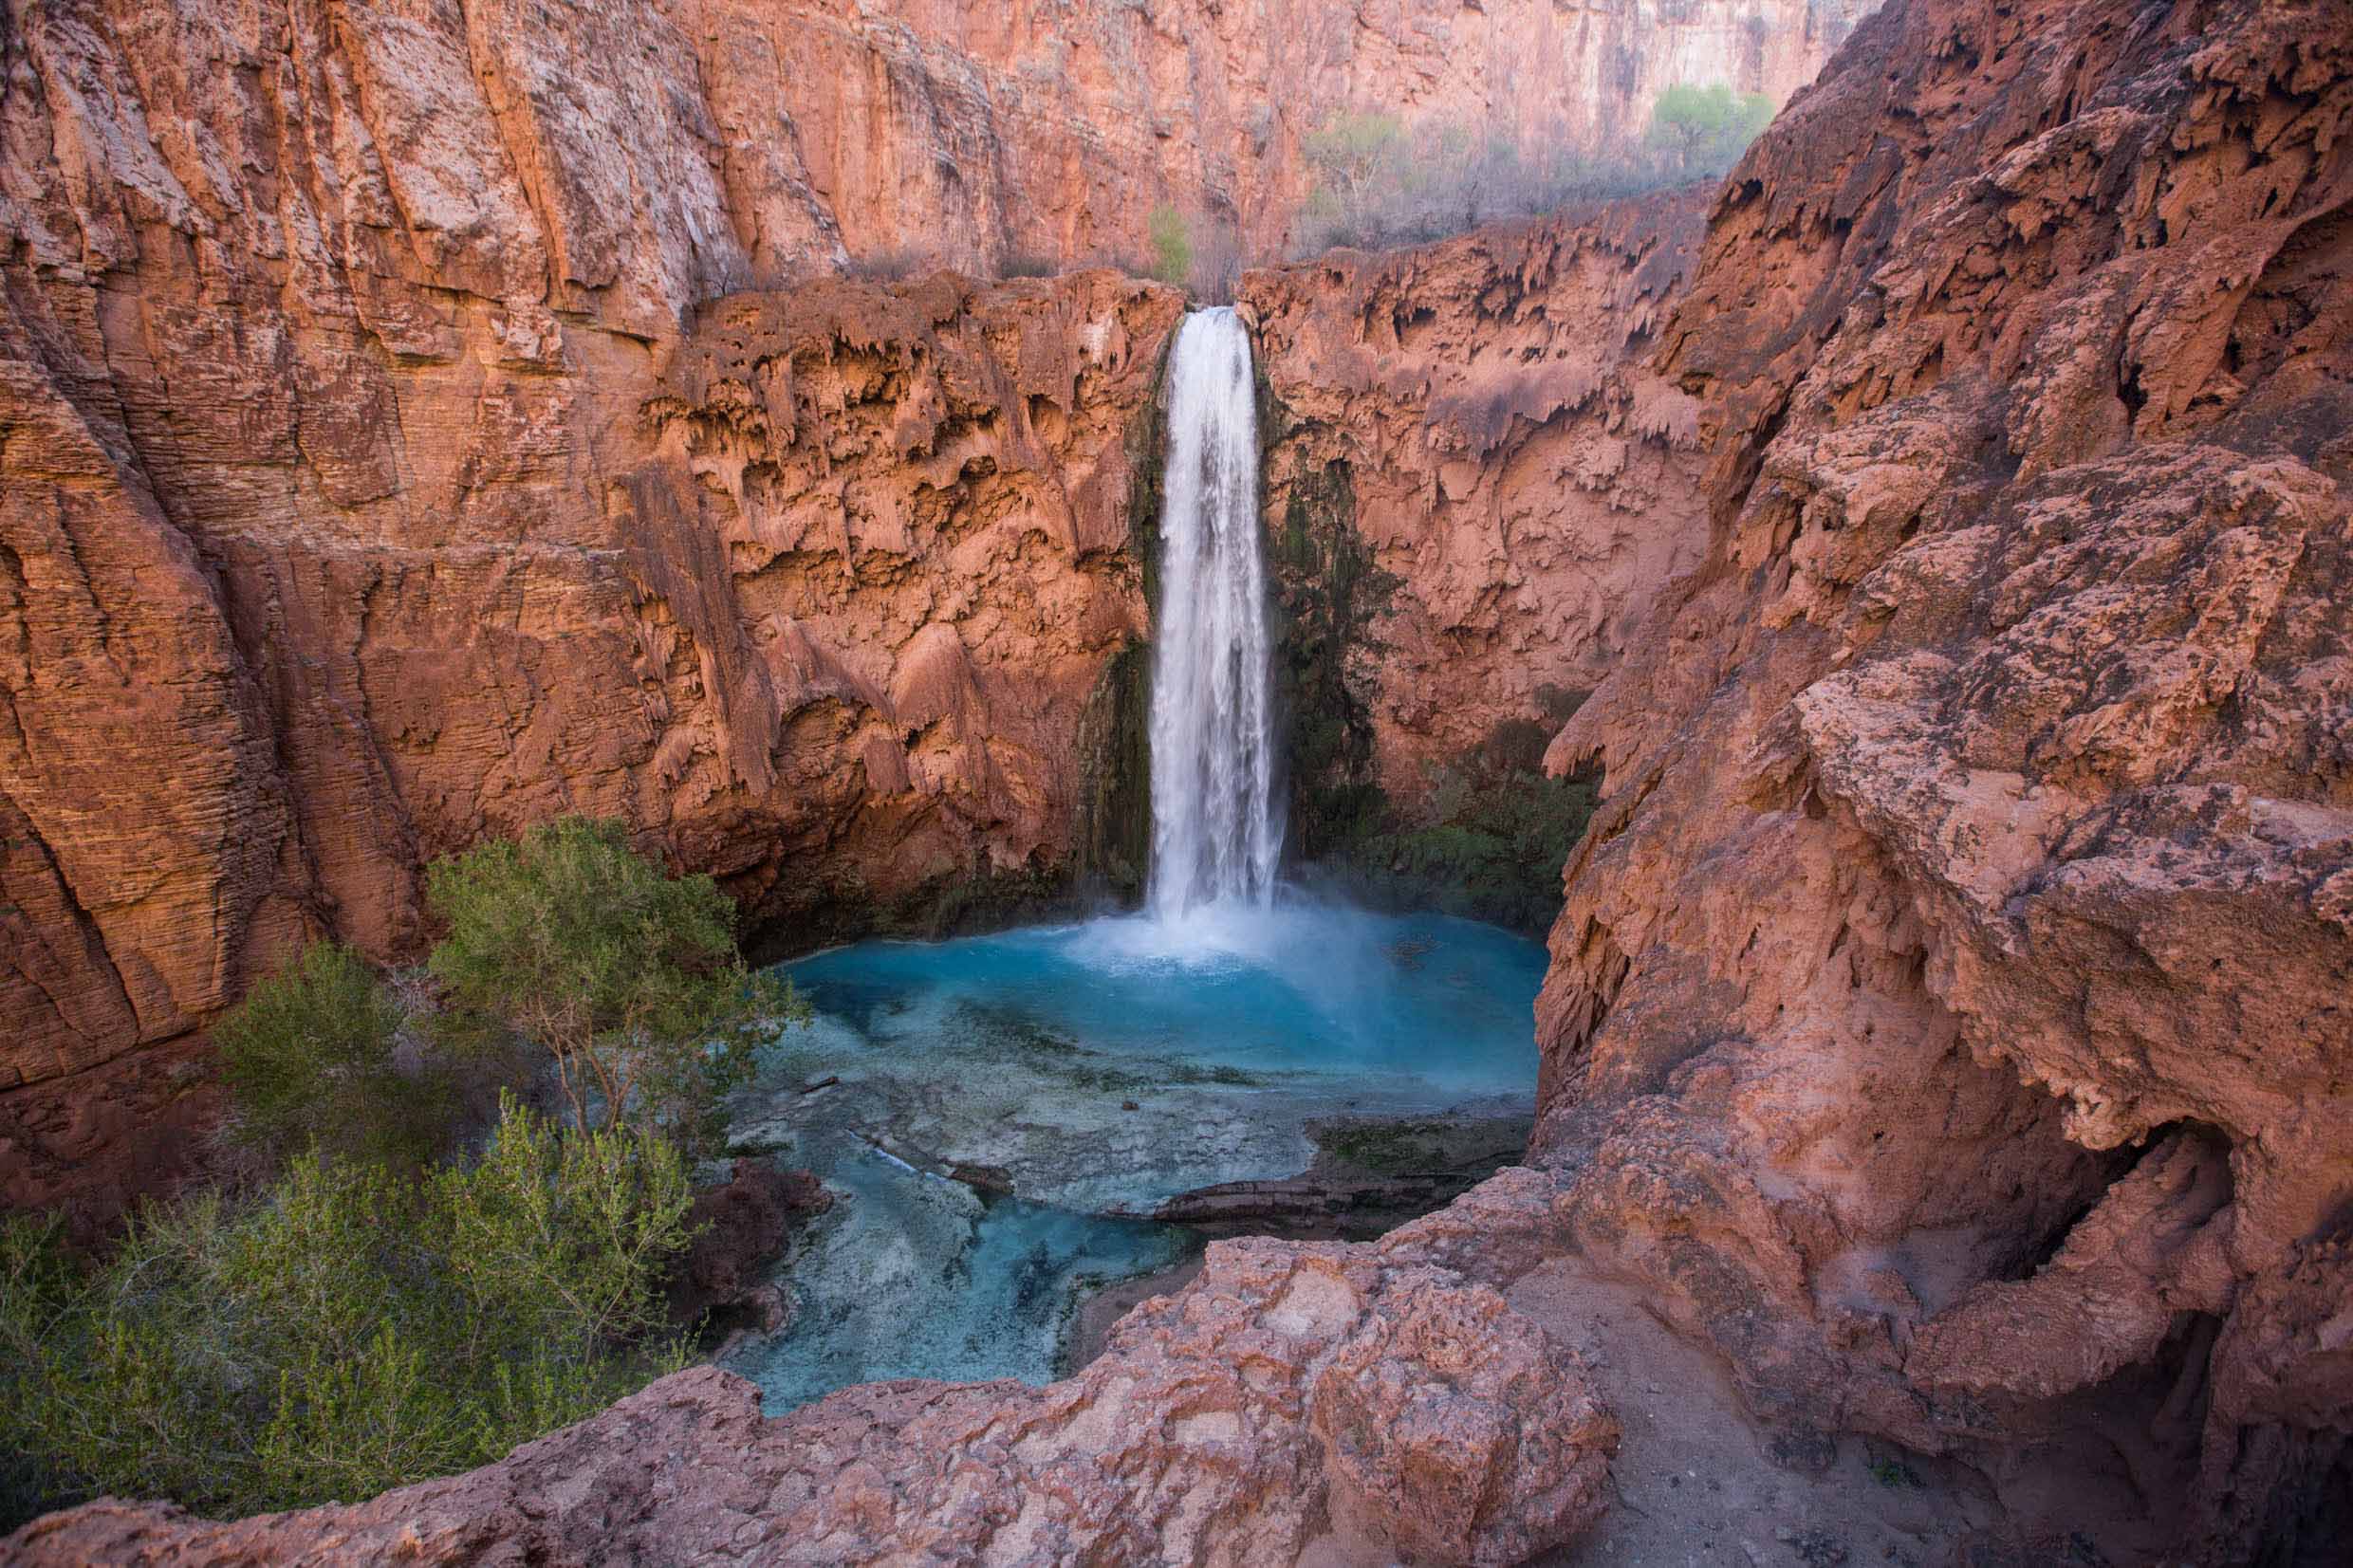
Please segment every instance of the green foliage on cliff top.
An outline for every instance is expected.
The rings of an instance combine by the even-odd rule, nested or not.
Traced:
[[[1182,213],[1170,204],[1162,203],[1153,209],[1148,220],[1148,231],[1154,258],[1153,276],[1160,282],[1181,286],[1189,282],[1194,267],[1194,249],[1188,225]]]
[[[1769,97],[1735,94],[1730,87],[1675,84],[1661,92],[1643,143],[1593,156],[1580,151],[1566,127],[1534,136],[1502,123],[1478,124],[1433,117],[1409,123],[1393,114],[1339,111],[1302,138],[1301,152],[1314,178],[1308,199],[1293,224],[1293,250],[1306,257],[1338,246],[1374,250],[1437,240],[1487,223],[1552,212],[1574,201],[1612,197],[1721,175],[1773,118]]]
[[[1770,98],[1760,94],[1737,94],[1727,84],[1676,83],[1665,88],[1654,104],[1649,140],[1675,152],[1679,166],[1696,173],[1717,173],[1729,168],[1772,120],[1776,109]]]
[[[100,1493],[167,1498],[215,1517],[365,1498],[392,1486],[489,1462],[527,1439],[578,1420],[683,1361],[678,1348],[661,1339],[663,1274],[686,1243],[690,1183],[676,1149],[647,1132],[613,1131],[560,1136],[552,1125],[510,1100],[480,1162],[422,1176],[306,1153],[267,1189],[244,1202],[211,1194],[142,1212],[107,1261],[84,1266],[64,1254],[57,1224],[19,1215],[0,1224],[0,1530],[42,1509]]]

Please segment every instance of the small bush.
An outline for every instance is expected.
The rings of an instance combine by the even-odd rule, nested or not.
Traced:
[[[843,274],[854,279],[885,282],[898,282],[927,275],[940,268],[941,263],[932,250],[915,247],[899,247],[850,258]]]
[[[405,1071],[396,1059],[404,1012],[362,958],[340,944],[317,943],[254,988],[213,1032],[234,1109],[227,1130],[232,1140],[259,1152],[273,1165],[315,1140],[339,1153],[374,1161],[416,1165],[433,1157],[452,1126],[455,1098],[454,1081],[436,1063],[419,1060]]]
[[[1194,267],[1194,249],[1189,226],[1183,214],[1173,206],[1163,203],[1154,208],[1148,219],[1149,239],[1154,257],[1152,274],[1158,281],[1182,287],[1190,283]]]
[[[448,991],[443,1034],[457,1041],[514,1036],[547,1053],[575,1120],[583,1128],[649,1125],[695,1156],[716,1147],[721,1130],[720,1098],[749,1076],[754,1045],[781,1024],[808,1016],[789,984],[746,968],[732,940],[732,905],[707,876],[675,877],[631,849],[621,824],[572,818],[534,827],[519,841],[488,843],[431,867],[428,902],[449,930],[427,962]]]
[[[423,1178],[306,1153],[255,1200],[234,1206],[213,1194],[139,1215],[110,1261],[86,1270],[65,1259],[57,1224],[18,1215],[0,1223],[0,1448],[14,1463],[0,1472],[0,1530],[42,1509],[102,1492],[169,1499],[216,1517],[351,1500],[491,1461],[525,1440],[583,1418],[684,1361],[679,1347],[660,1341],[663,1275],[689,1240],[687,1170],[675,1149],[653,1135],[618,1132],[565,1136],[510,1099],[482,1161]]]

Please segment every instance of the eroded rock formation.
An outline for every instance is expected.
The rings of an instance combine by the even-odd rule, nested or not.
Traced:
[[[1696,564],[1706,542],[1695,399],[1641,363],[1663,314],[1695,261],[1707,192],[1696,189],[1596,206],[1383,256],[1336,250],[1312,265],[1247,274],[1241,298],[1254,319],[1269,397],[1266,509],[1279,574],[1326,596],[1348,575],[1386,574],[1382,592],[1359,588],[1369,621],[1319,656],[1347,666],[1367,729],[1366,774],[1396,793],[1418,790],[1424,766],[1471,753],[1502,720],[1540,720],[1545,688],[1583,693],[1600,682],[1670,579]]]
[[[0,799],[0,1088],[66,1075],[201,1026],[294,943],[325,930],[392,958],[416,942],[423,859],[562,809],[616,812],[680,862],[721,875],[760,918],[860,916],[956,882],[1054,875],[1073,858],[1074,716],[1144,613],[1123,550],[1129,438],[1176,301],[1102,278],[973,291],[943,281],[708,304],[749,282],[821,273],[919,220],[952,260],[1101,250],[1164,195],[1277,221],[1299,192],[1298,136],[1340,103],[1477,119],[1501,110],[1623,123],[1663,82],[1719,75],[1779,92],[1804,78],[1854,7],[1684,8],[1354,13],[1288,6],[977,20],[915,7],[899,22],[836,8],[433,9],[413,16],[306,2],[250,10],[21,0],[0,31],[0,387],[11,707]],[[1552,224],[1413,266],[1345,263],[1365,305],[1355,327],[1313,288],[1269,284],[1269,332],[1360,367],[1327,397],[1295,351],[1272,374],[1301,410],[1298,473],[1354,472],[1372,538],[1410,585],[1380,766],[1398,771],[1471,723],[1425,690],[1449,653],[1498,710],[1571,665],[1590,675],[1640,597],[1674,563],[1692,519],[1596,451],[1567,457],[1569,424],[1658,425],[1599,381],[1660,300],[1689,242],[1631,220],[1583,237]],[[1490,331],[1576,384],[1560,394],[1469,368]],[[1615,541],[1543,515],[1533,497],[1569,469]],[[1401,332],[1427,372],[1373,371]],[[1273,106],[1271,142],[1243,124],[1244,105]]]
[[[679,863],[718,874],[759,923],[806,942],[993,883],[1009,897],[1048,887],[1076,860],[1112,861],[1093,766],[1142,666],[1116,660],[1147,620],[1127,543],[1140,425],[1177,298],[1100,273],[980,287],[945,278],[711,298],[744,277],[796,269],[789,141],[726,152],[660,83],[701,34],[639,9],[594,46],[562,27],[526,49],[514,17],[292,11],[236,18],[27,5],[6,41],[5,523],[15,655],[5,752],[0,1089],[72,1074],[200,1026],[299,940],[327,931],[384,959],[415,950],[423,860],[565,809],[617,814]],[[1343,256],[1251,286],[1287,434],[1274,452],[1273,506],[1367,543],[1400,585],[1380,625],[1369,766],[1399,791],[1547,686],[1589,687],[1659,583],[1697,548],[1689,399],[1657,377],[1620,374],[1694,255],[1696,198],[1640,200],[1386,259]],[[31,1201],[77,1184],[57,1114],[19,1115]],[[1333,81],[1382,35],[1354,23]],[[1432,104],[1444,83],[1404,75]]]
[[[2077,1466],[2110,1468],[2166,1550],[2222,1563],[2327,1544],[2297,1531],[2346,1487],[2353,1124],[2353,20],[2327,0],[1903,0],[1866,25],[1717,195],[1686,292],[1675,230],[1535,228],[1252,282],[1273,391],[1298,419],[1275,455],[1282,501],[1345,463],[1352,522],[1408,582],[1378,716],[1390,756],[1459,741],[1484,715],[1410,706],[1456,651],[1498,702],[1601,674],[1552,759],[1605,767],[1604,805],[1572,861],[1538,1022],[1545,1069],[1531,1161],[1369,1247],[1228,1246],[1199,1283],[1126,1321],[1103,1359],[1050,1389],[885,1385],[760,1424],[739,1384],[690,1373],[490,1468],[356,1507],[224,1525],[113,1503],[53,1518],[12,1544],[36,1559],[267,1560],[400,1539],[420,1554],[581,1556],[615,1540],[863,1559],[899,1549],[1054,1557],[1189,1540],[1202,1560],[1269,1557],[1331,1540],[1445,1559],[1504,1559],[1563,1540],[1592,1513],[1611,1425],[1578,1369],[1493,1294],[1542,1270],[1607,1277],[1719,1358],[1799,1469],[1852,1432],[1976,1467],[2031,1542],[2067,1521]],[[595,283],[549,317],[561,372],[525,313],[427,286],[404,249],[351,299],[400,278],[424,349],[320,385],[392,385],[401,420],[304,418],[311,326],[211,340],[206,267],[252,267],[299,304],[302,252],[249,223],[225,249],[160,197],[153,140],[58,141],[10,95],[11,168],[57,169],[43,214],[119,212],[157,288],[96,287],[71,248],[23,226],[9,263],[8,562],[33,669],[82,672],[47,713],[19,687],[12,770],[84,838],[83,863],[12,824],[8,868],[22,1041],[122,1040],[216,1005],[248,950],[326,915],[392,933],[414,899],[360,873],[566,802],[574,773],[635,802],[695,800],[673,841],[784,909],[793,891],[725,858],[738,780],[790,758],[742,692],[798,692],[877,842],[1019,853],[1027,758],[1063,744],[1089,688],[1074,676],[1035,709],[992,694],[977,648],[1020,649],[992,602],[946,618],[973,538],[1001,569],[1049,559],[1071,670],[1095,673],[1139,623],[1139,592],[1087,474],[1143,400],[1175,301],[1103,274],[973,295],[959,285],[725,303],[689,346],[604,383],[568,368],[651,358]],[[387,799],[458,802],[380,853],[370,794],[333,780],[476,777],[481,760],[402,775],[336,729],[386,599],[318,565],[401,551],[419,605],[380,692],[490,691],[471,723],[528,757],[487,798],[381,784]],[[570,595],[611,618],[611,662],[652,661],[675,750],[590,701],[566,724],[500,726],[598,660],[547,655]],[[84,104],[140,101],[99,67],[45,67]],[[186,823],[165,827],[119,765],[150,756]],[[387,755],[466,749],[418,704]],[[486,613],[503,663],[434,676]],[[119,973],[106,934],[146,923],[166,959]],[[762,581],[799,583],[824,633],[788,634]],[[950,780],[928,832],[891,814],[918,777]],[[890,608],[871,643],[824,596],[852,586]],[[170,923],[187,909],[237,913],[234,944]],[[424,251],[480,254],[480,228],[418,231]],[[139,747],[102,728],[139,691]],[[821,844],[843,831],[840,802],[805,820]],[[1102,361],[1090,323],[1110,319],[1128,348]],[[1034,403],[1076,361],[1081,397]],[[577,502],[571,472],[623,476]]]
[[[549,318],[544,363],[510,360],[499,317],[419,282],[417,306],[454,309],[443,343],[406,359],[360,355],[352,381],[312,386],[306,351],[286,343],[209,390],[159,340],[181,307],[132,294],[103,310],[90,283],[33,267],[13,299],[4,561],[18,627],[7,756],[6,1081],[50,1079],[200,1024],[307,931],[327,930],[389,957],[416,941],[422,858],[566,809],[621,817],[684,863],[721,875],[755,916],[902,908],[938,887],[1059,867],[1072,837],[1078,721],[1103,665],[1143,624],[1137,573],[1125,551],[1128,433],[1145,410],[1178,295],[1101,272],[979,289],[946,275],[896,289],[843,282],[716,302],[657,356],[619,333]],[[339,500],[323,474],[355,452],[380,456],[401,482]],[[199,316],[256,332],[278,319],[280,282]],[[376,412],[337,435],[361,391]]]
[[[1608,795],[1570,870],[1538,1023],[1547,1061],[1536,1156],[1574,1174],[1563,1199],[1577,1244],[1721,1348],[1752,1401],[1794,1434],[1862,1430],[1929,1452],[2007,1446],[2007,1463],[2092,1410],[2113,1411],[2156,1508],[2192,1453],[2206,1549],[2229,1559],[2346,1479],[2345,1227],[2353,1138],[2353,444],[2352,19],[2337,6],[2061,4],[1909,4],[1876,18],[1751,153],[1717,201],[1697,279],[1661,336],[1656,367],[1699,398],[1714,527],[1706,558],[1554,746],[1553,763],[1603,762]]]

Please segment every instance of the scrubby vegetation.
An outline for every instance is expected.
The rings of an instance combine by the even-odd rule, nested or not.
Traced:
[[[213,1035],[235,1110],[224,1132],[271,1168],[314,1140],[330,1153],[395,1166],[417,1166],[440,1153],[456,1120],[457,1081],[445,1061],[417,1050],[401,1051],[404,1012],[388,987],[358,954],[338,944],[320,942],[256,987]]]
[[[1301,148],[1315,179],[1309,198],[1293,230],[1293,252],[1306,257],[1336,247],[1379,249],[1436,240],[1487,223],[1551,212],[1573,201],[1615,196],[1723,175],[1773,116],[1769,97],[1735,94],[1729,86],[1676,84],[1660,94],[1644,141],[1605,156],[1584,156],[1563,136],[1529,140],[1511,132],[1433,118],[1409,124],[1394,114],[1341,112],[1306,136]]]
[[[661,1275],[685,1244],[690,1182],[676,1150],[652,1134],[621,1131],[560,1136],[551,1123],[511,1101],[480,1162],[419,1176],[309,1152],[248,1202],[209,1195],[140,1216],[103,1265],[82,1268],[63,1252],[58,1225],[20,1215],[0,1226],[0,1448],[18,1457],[0,1510],[16,1518],[98,1492],[168,1498],[201,1511],[227,1516],[366,1497],[399,1484],[488,1462],[530,1437],[582,1418],[683,1361],[679,1346],[661,1337]]]
[[[1159,281],[1185,288],[1195,301],[1205,304],[1231,303],[1246,260],[1231,221],[1190,214],[1165,202],[1153,210],[1147,222],[1151,275]]]
[[[1655,104],[1649,136],[1650,145],[1673,155],[1677,169],[1696,175],[1718,174],[1728,169],[1769,124],[1776,110],[1769,97],[1758,94],[1737,94],[1726,84],[1700,85],[1680,83],[1666,87]]]
[[[258,987],[216,1031],[234,1108],[225,1134],[260,1164],[250,1184],[141,1210],[105,1257],[75,1257],[58,1223],[19,1216],[0,1225],[0,1526],[100,1491],[165,1499],[227,1516],[351,1499],[489,1461],[682,1364],[664,1315],[665,1278],[688,1244],[693,1158],[714,1135],[719,1096],[745,1072],[755,1038],[806,1012],[789,988],[749,972],[732,942],[731,904],[706,877],[674,878],[631,849],[618,825],[567,820],[435,865],[429,900],[447,930],[407,1005],[356,953],[315,945]],[[468,1089],[487,1076],[509,1080],[486,1116]],[[556,1115],[528,1103],[545,1087]]]
[[[574,1122],[583,1126],[648,1125],[697,1154],[715,1145],[720,1098],[749,1075],[753,1045],[780,1021],[806,1017],[788,985],[746,968],[732,939],[732,905],[707,876],[675,878],[631,850],[620,824],[567,819],[534,828],[519,841],[487,843],[431,868],[428,902],[449,932],[426,966],[447,993],[444,1035],[488,1042],[520,1040],[546,1051]]]

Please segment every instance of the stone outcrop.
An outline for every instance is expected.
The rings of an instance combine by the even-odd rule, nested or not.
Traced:
[[[806,938],[978,879],[1046,875],[1067,861],[1080,780],[1075,733],[1102,668],[1143,626],[1138,573],[1125,549],[1129,433],[1146,410],[1179,296],[1102,272],[980,287],[945,275],[901,287],[836,282],[705,305],[695,328],[651,350],[623,333],[553,316],[521,359],[507,318],[426,281],[376,284],[451,318],[404,354],[360,353],[341,378],[310,376],[335,337],[288,340],[287,262],[239,242],[216,265],[252,269],[242,293],[156,234],[219,304],[192,314],[157,290],[106,295],[77,268],[27,264],[9,301],[11,401],[0,532],[16,636],[4,804],[9,815],[0,1083],[50,1079],[201,1024],[308,932],[328,931],[389,958],[417,943],[422,860],[564,810],[620,817],[676,861],[721,876],[755,921],[793,917]],[[232,367],[170,323],[277,337],[265,360]],[[380,459],[382,483],[342,489],[335,474]]]
[[[1660,333],[1653,367],[1698,400],[1713,526],[1706,556],[1552,747],[1553,765],[1603,764],[1607,795],[1572,863],[1538,1019],[1546,1069],[1535,1155],[1574,1178],[1562,1200],[1576,1245],[1721,1349],[1749,1397],[1805,1447],[1825,1432],[1867,1431],[1925,1452],[2017,1452],[2100,1410],[2150,1447],[2144,1476],[2200,1471],[2193,1522],[2210,1554],[2232,1559],[2347,1476],[2344,1257],[2353,1141],[2353,449],[2352,239],[2353,17],[2329,5],[2073,3],[1898,5],[1875,18],[1749,155],[1717,199],[1695,281]]]
[[[1707,540],[1694,398],[1640,361],[1697,254],[1707,191],[1697,188],[1598,205],[1385,255],[1335,250],[1312,265],[1247,273],[1239,296],[1254,321],[1269,399],[1266,507],[1279,575],[1328,595],[1336,579],[1385,577],[1380,592],[1359,586],[1366,621],[1351,641],[1313,652],[1346,668],[1368,775],[1393,793],[1417,793],[1426,765],[1462,758],[1505,720],[1541,721],[1549,694],[1589,692],[1612,666],[1669,580],[1696,565]]]
[[[806,1170],[784,1170],[765,1158],[736,1157],[730,1166],[728,1179],[696,1192],[685,1220],[691,1239],[665,1283],[666,1303],[672,1324],[692,1330],[715,1311],[732,1310],[773,1331],[783,1326],[789,1307],[769,1276],[794,1227],[829,1208],[833,1199],[821,1181]]]
[[[397,1559],[415,1563],[795,1562],[1147,1560],[1234,1565],[1291,1560],[1314,1547],[1357,1559],[1509,1564],[1567,1539],[1598,1513],[1616,1424],[1586,1392],[1578,1361],[1486,1287],[1381,1247],[1248,1241],[1216,1244],[1196,1284],[1143,1304],[1116,1328],[1105,1357],[1055,1385],[884,1383],[849,1390],[783,1418],[763,1421],[751,1385],[709,1367],[666,1377],[591,1420],[523,1447],[496,1466],[396,1491],[365,1503],[213,1525],[160,1505],[102,1502],[37,1522],[0,1545],[11,1562],[183,1565]]]

